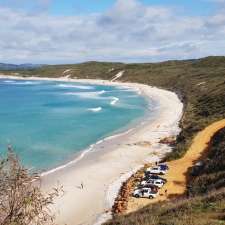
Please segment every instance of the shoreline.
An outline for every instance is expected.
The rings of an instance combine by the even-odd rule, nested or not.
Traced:
[[[91,151],[82,158],[79,162],[73,163],[61,169],[43,177],[42,178],[43,190],[48,191],[59,183],[63,185],[65,189],[65,193],[61,198],[57,199],[53,209],[56,215],[56,221],[60,225],[65,223],[69,225],[82,224],[92,224],[99,220],[96,224],[100,224],[110,217],[110,209],[117,195],[121,185],[126,179],[147,162],[154,162],[165,156],[165,154],[171,150],[170,147],[159,144],[159,139],[173,135],[177,135],[180,130],[178,125],[182,115],[183,105],[175,93],[142,84],[114,82],[103,80],[70,79],[64,78],[51,78],[3,76],[0,75],[0,78],[32,80],[47,80],[69,82],[74,82],[92,84],[118,86],[133,88],[146,97],[157,101],[159,105],[157,109],[157,116],[152,120],[143,120],[144,124],[137,128],[134,128],[136,132],[131,132],[116,138],[118,140],[110,139],[104,147],[104,140],[96,151]],[[151,144],[146,147],[136,144],[148,140]],[[84,183],[84,191],[78,188],[81,182]]]
[[[83,157],[91,151],[94,151],[96,147],[98,150],[98,145],[99,145],[108,141],[109,140],[118,138],[128,134],[143,126],[148,121],[144,120],[144,116],[143,116],[130,123],[128,126],[120,128],[117,130],[99,140],[83,149],[73,155],[72,156],[73,160],[68,160],[52,168],[51,168],[37,172],[39,173],[41,177],[44,176],[50,175],[50,174],[65,168],[70,165],[82,160]],[[97,80],[75,79],[71,79],[66,77],[56,78],[51,78],[43,77],[45,78],[37,77],[21,77],[17,76],[5,75],[0,74],[0,79],[5,79],[24,80],[33,81],[31,80],[40,81],[48,81],[69,82],[67,83],[73,82],[89,84],[91,85],[91,84],[121,87],[125,88],[129,88],[133,91],[137,93],[139,95],[141,95],[140,90],[137,88],[125,86],[120,83],[116,83],[105,80]],[[151,120],[153,120],[153,114],[155,110],[155,109],[151,110],[153,111],[146,110],[145,116],[149,115],[150,117],[151,115]],[[143,95],[143,97],[147,100],[148,104],[147,107],[149,107],[150,103],[148,96]],[[142,124],[138,124],[139,121]],[[107,84],[104,83],[106,82]],[[153,107],[155,108],[156,106]]]

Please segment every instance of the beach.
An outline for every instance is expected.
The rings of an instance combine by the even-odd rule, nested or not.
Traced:
[[[144,165],[145,163],[158,161],[165,156],[165,154],[172,150],[167,145],[159,144],[160,139],[171,136],[177,135],[180,131],[179,126],[179,122],[182,116],[183,106],[177,95],[172,92],[140,84],[114,82],[99,80],[81,80],[62,78],[57,79],[43,78],[23,78],[4,76],[0,76],[3,78],[10,78],[42,80],[55,80],[73,82],[83,82],[92,84],[115,85],[130,87],[136,90],[147,98],[157,101],[159,106],[156,110],[154,118],[143,118],[143,121],[136,127],[126,132],[107,138],[93,146],[92,148],[82,154],[79,158],[73,159],[65,165],[43,174],[41,178],[43,192],[49,192],[54,187],[62,185],[64,193],[61,197],[57,198],[52,210],[56,217],[56,223],[60,225],[99,224],[110,217],[110,211],[121,184],[124,181],[133,173]]]

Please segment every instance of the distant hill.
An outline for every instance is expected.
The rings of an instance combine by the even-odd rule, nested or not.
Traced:
[[[18,65],[16,64],[12,64],[0,63],[0,70],[5,71],[17,70],[21,70],[34,69],[42,67],[44,65],[38,64],[22,64]]]

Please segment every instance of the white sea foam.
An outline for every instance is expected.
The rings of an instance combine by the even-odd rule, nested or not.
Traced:
[[[40,84],[40,82],[34,81],[26,81],[22,82],[17,82],[14,84],[23,85],[31,85]]]
[[[99,92],[68,92],[63,94],[68,95],[72,95],[77,96],[81,98],[85,98],[96,99],[102,98],[99,96]]]
[[[68,95],[72,95],[77,96],[81,98],[85,98],[96,99],[100,99],[109,98],[107,97],[100,96],[106,92],[105,90],[101,90],[103,91],[99,91],[93,92],[95,91],[89,92],[67,92],[63,94]]]
[[[140,94],[141,94],[141,93],[140,89],[136,87],[132,87],[124,86],[123,87],[117,86],[116,89],[120,90],[118,91],[127,92],[134,92]]]
[[[70,166],[73,165],[78,162],[82,159],[83,159],[85,155],[94,150],[95,150],[96,146],[102,144],[103,142],[111,140],[127,134],[134,130],[134,128],[132,128],[128,130],[111,136],[105,138],[98,141],[94,144],[90,145],[86,150],[81,151],[81,154],[73,160],[68,162],[68,163],[62,165],[55,168],[42,173],[41,172],[41,176],[46,176],[50,174],[54,173]]]
[[[99,94],[103,94],[107,91],[103,90],[98,92]]]
[[[58,87],[65,88],[73,88],[85,90],[90,90],[94,89],[94,87],[85,85],[79,85],[65,84],[61,84],[57,85]]]
[[[97,145],[102,143],[104,140],[105,139],[101,140],[100,140],[96,143]]]
[[[41,82],[31,81],[18,81],[20,82],[16,81],[5,81],[3,82],[15,85],[29,85],[38,84]]]
[[[97,112],[101,111],[102,109],[102,107],[98,107],[96,108],[89,108],[88,111]]]
[[[95,144],[91,145],[89,145],[91,146],[87,149],[81,152],[81,154],[79,155],[80,156],[71,161],[66,164],[63,165],[55,168],[53,169],[42,173],[41,176],[46,176],[55,172],[63,169],[69,167],[67,166],[73,165],[73,164],[78,162],[79,161],[89,152],[93,149],[94,145]]]
[[[15,83],[15,81],[11,80],[7,80],[2,82],[6,83]]]
[[[110,103],[111,105],[115,105],[119,100],[120,99],[116,97],[112,97],[112,101]]]
[[[128,134],[134,130],[134,128],[132,128],[128,130],[121,133],[116,134],[105,138],[104,141],[106,141],[114,139],[124,135]]]

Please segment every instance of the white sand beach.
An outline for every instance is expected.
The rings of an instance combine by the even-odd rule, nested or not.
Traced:
[[[62,225],[76,225],[81,224],[85,225],[96,224],[100,224],[105,219],[110,218],[110,211],[111,207],[120,187],[121,182],[125,181],[129,176],[133,172],[147,162],[152,162],[157,161],[164,156],[167,152],[171,150],[168,146],[164,145],[158,143],[160,139],[169,136],[178,134],[180,130],[178,125],[182,115],[183,105],[175,93],[141,84],[112,82],[100,80],[75,80],[63,78],[56,80],[109,85],[119,85],[134,88],[143,95],[158,102],[159,106],[154,119],[145,118],[141,124],[128,132],[106,139],[93,147],[91,151],[84,155],[79,161],[75,160],[60,168],[45,174],[42,177],[42,187],[44,191],[48,191],[59,184],[63,186],[64,193],[62,197],[57,198],[52,210],[55,214],[57,224]],[[0,78],[14,78],[16,77],[0,76]],[[148,145],[142,145],[141,142],[152,143]],[[39,79],[44,80],[43,78],[24,78],[27,79]],[[51,80],[49,77],[45,80]]]

